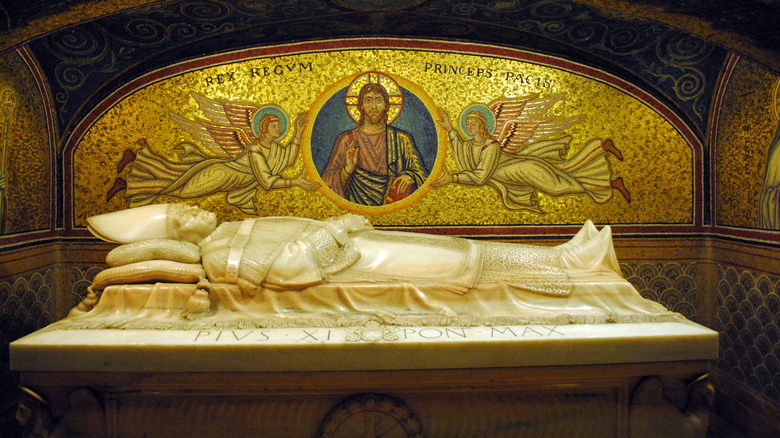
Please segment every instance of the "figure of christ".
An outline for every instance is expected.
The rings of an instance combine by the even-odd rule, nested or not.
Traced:
[[[411,134],[389,125],[387,121],[390,102],[387,91],[381,84],[369,83],[362,87],[358,95],[359,124],[357,128],[344,132],[337,137],[322,177],[328,187],[340,196],[354,203],[370,206],[380,206],[403,199],[421,186],[428,175],[428,171]]]

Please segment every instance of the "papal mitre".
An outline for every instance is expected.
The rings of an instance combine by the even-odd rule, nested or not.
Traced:
[[[170,238],[167,225],[167,215],[168,207],[173,204],[155,204],[94,216],[87,218],[88,228],[96,237],[109,242],[123,244],[152,239]]]

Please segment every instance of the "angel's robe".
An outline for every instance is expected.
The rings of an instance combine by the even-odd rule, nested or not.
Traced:
[[[342,133],[336,140],[322,177],[326,185],[339,195],[352,202],[363,205],[378,206],[388,203],[388,195],[394,179],[404,175],[411,177],[414,183],[409,193],[420,187],[429,173],[411,135],[404,131],[388,125],[385,131],[374,135],[363,134],[358,127]],[[347,174],[345,169],[347,149],[353,141],[357,141],[359,148],[356,168],[352,174]]]
[[[295,143],[288,146],[283,146],[273,141],[270,147],[266,148],[257,143],[250,144],[236,157],[208,157],[200,150],[187,143],[179,145],[184,151],[180,162],[173,162],[157,154],[146,145],[137,152],[137,157],[127,177],[128,186],[126,193],[130,208],[150,204],[157,196],[166,195],[187,199],[205,196],[225,191],[227,202],[250,214],[256,214],[254,207],[254,196],[257,188],[261,186],[264,190],[291,187],[291,180],[280,176],[283,170],[294,163],[297,157],[298,148]]]
[[[457,133],[453,130],[448,134],[453,147],[455,159],[460,169],[458,173],[453,174],[454,182],[469,185],[488,185],[497,190],[507,208],[539,211],[537,191],[556,196],[568,194],[588,194],[596,203],[603,203],[612,198],[611,172],[607,158],[607,153],[601,146],[601,140],[591,140],[573,157],[566,159],[561,158],[568,149],[571,137],[533,143],[515,154],[503,152],[497,140],[489,139],[482,145],[474,145],[474,139],[463,141]]]

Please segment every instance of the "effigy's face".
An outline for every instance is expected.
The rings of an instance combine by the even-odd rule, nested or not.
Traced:
[[[346,226],[349,231],[357,231],[369,229],[372,229],[373,227],[370,221],[366,218],[364,216],[352,214],[347,214],[342,217]]]
[[[180,209],[174,214],[176,215],[173,222],[178,231],[178,233],[185,241],[197,242],[208,236],[216,228],[217,224],[216,214],[193,206]]]

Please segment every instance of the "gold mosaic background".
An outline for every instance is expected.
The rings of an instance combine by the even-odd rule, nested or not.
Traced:
[[[38,88],[30,71],[20,56],[16,52],[12,51],[0,57],[0,92],[9,91],[15,96],[15,107],[12,112],[7,128],[7,138],[3,139],[4,117],[0,114],[0,147],[6,146],[5,164],[5,172],[7,183],[5,198],[7,205],[5,220],[4,234],[11,234],[21,232],[48,229],[49,225],[51,201],[49,195],[52,183],[50,174],[51,160],[44,108],[41,96],[37,92]]]
[[[721,225],[754,228],[759,227],[759,205],[768,150],[778,125],[773,108],[773,85],[780,79],[759,65],[752,62],[741,60],[735,68],[723,101],[718,134],[718,145],[716,153],[717,199],[716,205],[717,223]]]
[[[548,116],[565,117],[587,115],[586,119],[564,132],[573,136],[571,155],[592,138],[611,138],[624,155],[624,162],[610,158],[613,177],[623,177],[633,199],[630,205],[617,193],[605,204],[597,204],[585,195],[555,197],[541,194],[540,201],[544,214],[506,209],[493,188],[450,185],[431,191],[417,203],[401,211],[375,216],[371,221],[378,225],[407,225],[576,224],[590,218],[596,222],[685,224],[692,222],[693,198],[692,152],[690,146],[666,120],[638,100],[608,85],[561,70],[512,60],[456,54],[393,50],[356,50],[306,54],[242,61],[181,74],[138,90],[114,106],[88,130],[74,153],[75,221],[77,226],[84,226],[88,215],[127,208],[121,193],[106,203],[106,194],[117,176],[116,165],[126,148],[139,149],[138,140],[146,137],[152,149],[176,160],[172,147],[183,141],[194,141],[167,113],[172,112],[192,120],[205,117],[189,93],[196,92],[210,98],[279,105],[293,117],[306,111],[330,85],[349,75],[374,70],[395,74],[419,86],[431,96],[435,104],[449,113],[456,127],[461,110],[474,103],[486,104],[498,98],[538,93],[542,98],[564,93],[565,98],[548,112]],[[317,218],[340,214],[344,211],[318,193],[309,193],[296,188],[270,191],[258,190],[258,201],[263,207],[262,215],[289,214]],[[191,201],[217,212],[222,220],[235,220],[244,215],[225,203],[223,193]],[[312,69],[252,78],[249,73],[251,69],[310,63]],[[426,63],[489,70],[491,77],[462,74],[437,73],[425,67]],[[530,83],[505,79],[508,73],[534,76]],[[282,174],[289,177],[304,168],[301,160]],[[217,84],[215,78],[221,74],[225,78],[233,71],[235,80]],[[279,143],[288,144],[293,134],[291,129]],[[453,160],[449,157],[445,166],[456,172]],[[157,202],[178,200],[160,197]]]

